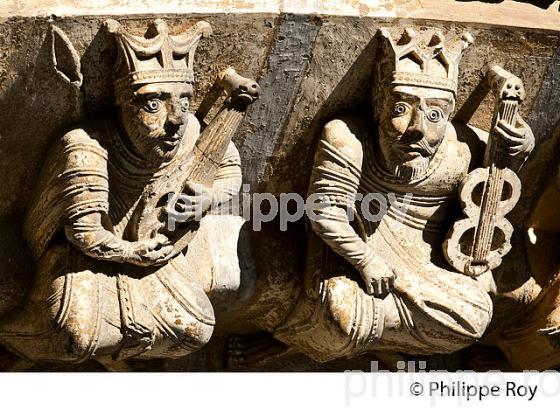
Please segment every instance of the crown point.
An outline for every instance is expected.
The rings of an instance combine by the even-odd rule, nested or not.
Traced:
[[[381,37],[383,37],[387,39],[391,39],[391,37],[390,33],[387,28],[383,27],[381,28],[379,28],[376,33],[376,36]]]
[[[113,19],[108,19],[103,22],[104,26],[108,32],[113,34],[118,33],[121,29],[122,28],[121,24],[117,21]]]
[[[212,33],[212,28],[210,24],[208,22],[204,21],[199,21],[196,25],[197,29],[201,32],[203,38],[209,37]]]
[[[169,34],[169,28],[167,24],[164,20],[158,18],[158,19],[154,20],[150,26],[147,32],[155,37],[159,34],[161,34],[165,36]]]

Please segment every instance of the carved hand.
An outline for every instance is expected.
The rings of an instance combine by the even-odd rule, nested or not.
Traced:
[[[497,123],[494,132],[500,137],[502,145],[506,153],[517,161],[524,161],[532,151],[535,145],[535,139],[532,130],[524,120],[518,114],[517,119],[517,123],[521,126],[517,127],[508,124],[502,120]]]
[[[396,276],[394,271],[391,267],[381,260],[376,259],[369,263],[368,263],[360,273],[366,286],[366,290],[368,294],[372,294],[376,297],[383,297],[393,290]]]
[[[178,201],[174,208],[181,213],[183,218],[186,220],[191,220],[194,216],[202,217],[207,210],[211,207],[214,195],[212,190],[201,184],[193,182],[188,182],[186,186],[186,191],[190,194],[181,196],[182,201]]]
[[[145,267],[147,266],[160,265],[168,261],[172,255],[173,247],[168,239],[165,235],[159,234],[154,238],[131,243],[131,248],[128,255],[127,254],[126,262]]]

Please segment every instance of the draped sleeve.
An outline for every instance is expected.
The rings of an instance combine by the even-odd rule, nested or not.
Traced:
[[[326,125],[323,131],[316,154],[308,192],[308,200],[316,204],[312,215],[308,214],[313,231],[333,250],[349,262],[360,271],[372,261],[374,257],[372,250],[356,232],[350,224],[349,216],[355,214],[355,200],[360,181],[363,156],[363,150],[362,145],[343,120],[333,120]]]
[[[25,219],[23,228],[24,236],[35,258],[39,259],[43,254],[56,233],[67,223],[83,215],[94,212],[108,213],[109,203],[108,199],[109,189],[107,162],[107,151],[83,129],[74,129],[66,134],[52,146],[40,175],[37,186],[30,202]]]

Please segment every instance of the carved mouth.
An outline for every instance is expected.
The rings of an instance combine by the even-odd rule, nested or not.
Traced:
[[[426,143],[422,143],[425,141],[419,141],[421,142],[410,144],[398,144],[398,149],[407,154],[417,156],[428,157],[434,154],[435,150]]]
[[[429,153],[422,147],[418,145],[414,144],[412,145],[400,145],[399,148],[402,152],[410,155],[415,157],[418,156],[429,156]]]
[[[166,137],[162,139],[161,140],[162,144],[165,149],[171,150],[178,146],[181,140],[181,138],[175,136],[173,137]]]

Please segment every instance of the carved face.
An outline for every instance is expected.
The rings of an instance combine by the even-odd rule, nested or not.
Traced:
[[[379,138],[381,151],[389,171],[400,173],[408,171],[412,173],[419,172],[426,167],[437,151],[444,138],[450,115],[454,108],[454,95],[450,92],[441,90],[410,86],[396,86],[390,92],[385,106],[379,116]]]
[[[133,96],[121,105],[121,122],[131,144],[131,148],[137,155],[151,163],[164,162],[173,158],[182,140],[187,124],[189,104],[189,100],[192,96],[192,85],[185,83],[151,83],[143,86],[134,91]]]

